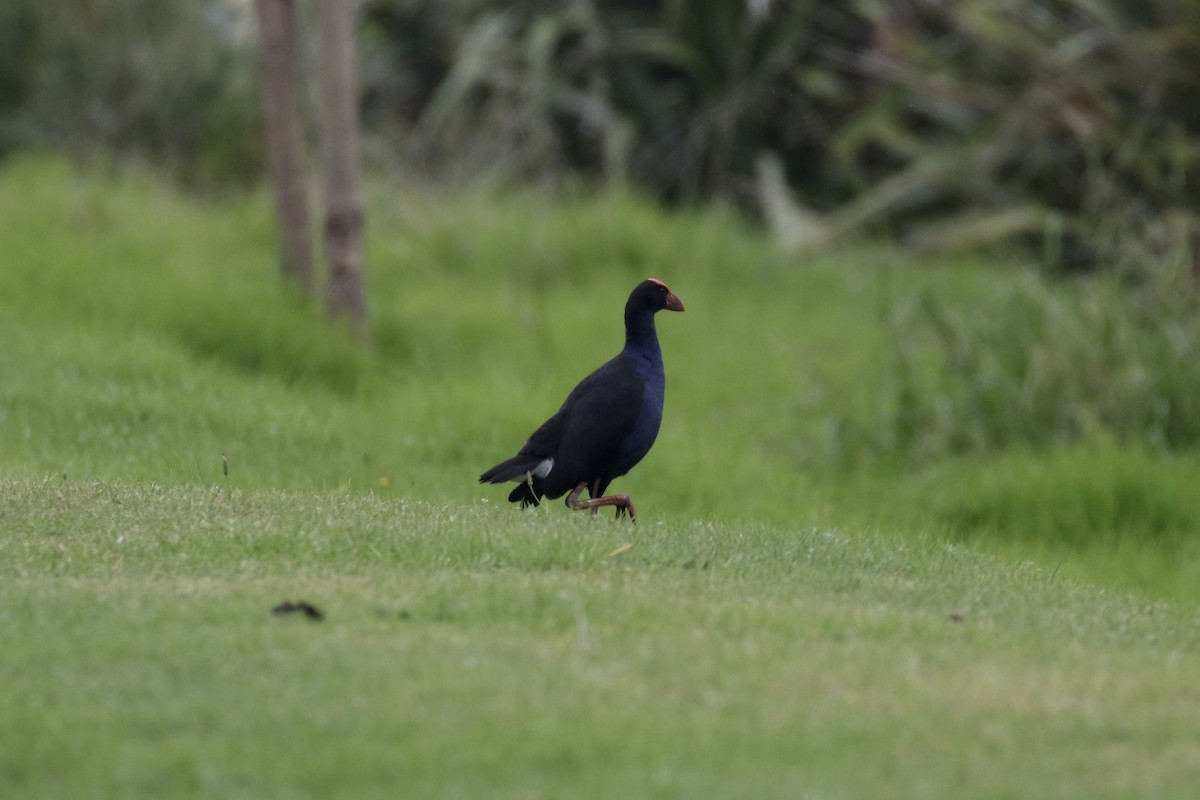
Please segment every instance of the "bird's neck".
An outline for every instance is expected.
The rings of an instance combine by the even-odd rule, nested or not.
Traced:
[[[626,331],[625,350],[650,355],[660,354],[660,350],[653,315],[641,314],[635,314],[626,316]]]

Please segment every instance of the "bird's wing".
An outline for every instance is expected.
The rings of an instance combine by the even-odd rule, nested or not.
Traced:
[[[641,407],[644,382],[619,355],[591,373],[570,392],[559,410],[533,433],[515,456],[485,472],[479,481],[498,483],[521,478],[530,472],[542,468],[547,471],[536,476],[535,486],[553,499],[572,489],[580,482],[597,480],[617,461],[622,444],[633,428]]]
[[[552,472],[547,481],[559,485],[548,489],[547,494],[553,497],[559,486],[565,491],[574,487],[578,481],[594,481],[615,463],[624,441],[634,427],[642,402],[644,382],[622,359],[616,357],[583,380],[568,397],[559,413],[563,416],[558,448],[557,476]],[[561,485],[565,480],[572,485]]]
[[[642,382],[619,356],[596,369],[573,388],[557,412],[539,427],[529,438],[519,451],[519,455],[533,457],[552,457],[562,453],[564,442],[569,441],[572,448],[578,448],[581,436],[589,433],[603,439],[615,420],[627,420],[631,428],[640,403]],[[610,423],[597,429],[588,424],[606,420]]]
[[[542,424],[529,438],[519,451],[519,456],[542,459],[554,456],[558,449],[565,428],[566,416],[563,405],[556,413]]]

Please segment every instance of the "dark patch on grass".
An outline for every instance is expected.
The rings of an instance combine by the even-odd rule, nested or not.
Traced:
[[[284,616],[297,613],[301,613],[310,620],[317,621],[321,621],[325,618],[323,612],[314,605],[305,601],[286,601],[272,608],[272,614],[278,616]]]

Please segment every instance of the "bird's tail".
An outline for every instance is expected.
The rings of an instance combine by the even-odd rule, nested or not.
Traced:
[[[518,481],[518,485],[509,495],[509,502],[520,502],[523,507],[531,505],[538,506],[543,493],[541,489],[542,480],[535,475],[531,477],[531,473],[543,463],[544,459],[534,457],[518,455],[496,465],[482,474],[479,479],[479,483],[504,483],[510,481]]]
[[[540,487],[541,480],[536,477],[532,479],[532,487],[530,481],[525,481],[518,484],[507,498],[511,502],[520,502],[523,508],[531,505],[535,506],[539,505],[542,494]]]
[[[535,457],[518,455],[496,465],[483,473],[479,479],[479,483],[504,483],[509,481],[525,479],[531,471],[536,470],[543,459]]]

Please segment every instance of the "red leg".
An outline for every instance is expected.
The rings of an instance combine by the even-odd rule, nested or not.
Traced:
[[[624,513],[628,512],[631,522],[636,520],[636,510],[629,495],[622,494],[591,498],[586,500],[580,499],[583,490],[587,487],[587,483],[581,483],[566,497],[566,505],[570,508],[576,510],[592,509],[594,515],[601,506],[616,506],[616,512],[615,516],[619,519]]]

